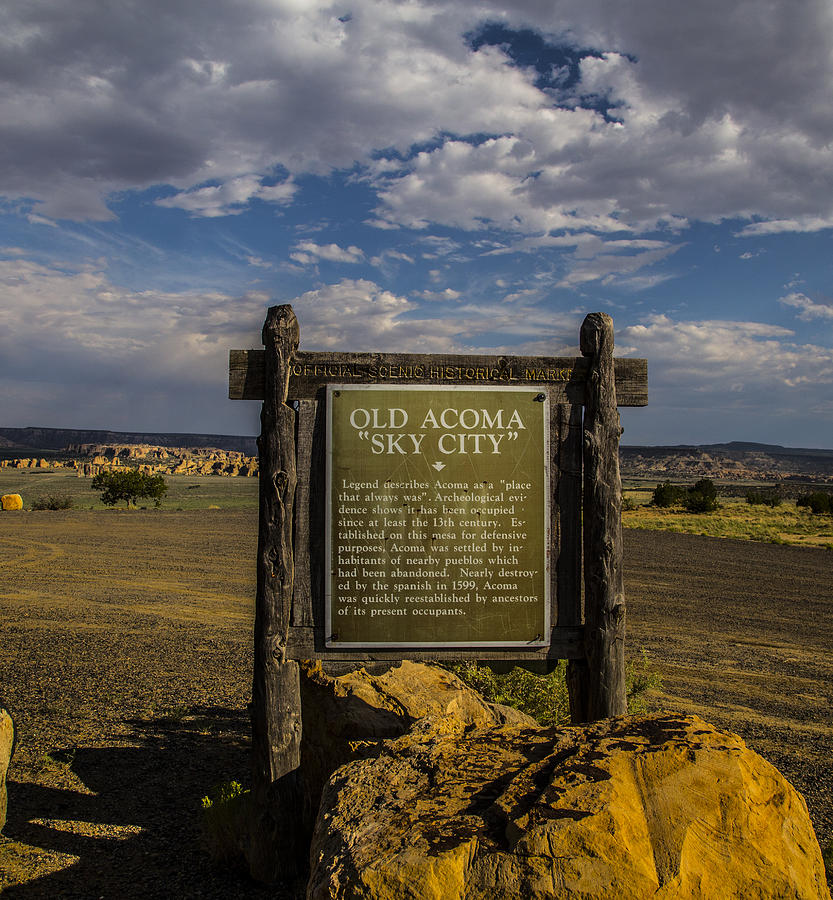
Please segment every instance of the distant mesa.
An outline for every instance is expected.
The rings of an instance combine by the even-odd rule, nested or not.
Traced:
[[[833,451],[820,449],[785,448],[780,446],[742,442],[708,445],[656,446],[623,446],[619,449],[622,476],[685,480],[693,478],[708,477],[716,480],[744,482],[755,481],[802,481],[833,482]]]
[[[0,468],[27,469],[61,469],[74,471],[81,477],[91,477],[102,471],[123,468],[133,468],[149,474],[215,475],[229,477],[255,477],[258,472],[255,438],[196,435],[154,435],[51,429],[0,429]],[[111,441],[87,440],[102,435],[128,439]],[[24,453],[38,443],[38,455]],[[183,439],[180,445],[173,444],[172,438]],[[211,444],[212,437],[226,447]],[[162,438],[151,443],[146,437]],[[72,438],[61,443],[61,436]]]
[[[38,427],[16,428],[0,428],[0,450],[29,450],[28,457],[36,454],[32,451],[62,451],[72,444],[99,444],[107,446],[146,445],[169,448],[194,448],[236,451],[248,456],[255,456],[257,452],[256,438],[252,436],[205,434],[120,432],[105,430],[42,428]]]

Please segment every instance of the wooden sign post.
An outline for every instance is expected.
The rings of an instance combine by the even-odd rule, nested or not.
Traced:
[[[270,883],[304,869],[306,850],[299,825],[301,798],[296,775],[300,763],[301,709],[297,660],[319,658],[332,670],[410,659],[430,661],[469,659],[547,669],[567,658],[571,716],[575,723],[626,713],[624,648],[625,604],[623,591],[618,407],[647,404],[647,361],[613,358],[613,322],[605,313],[590,314],[581,327],[579,358],[454,356],[365,353],[312,353],[299,351],[299,326],[290,305],[270,308],[263,330],[264,350],[230,351],[230,398],[261,400],[260,500],[252,719],[253,739],[253,824],[250,853],[252,875]]]

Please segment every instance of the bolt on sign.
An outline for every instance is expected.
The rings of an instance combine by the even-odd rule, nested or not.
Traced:
[[[549,643],[550,614],[549,527],[549,401],[538,389],[511,387],[469,388],[330,384],[326,391],[327,439],[325,631],[327,648],[541,647]]]

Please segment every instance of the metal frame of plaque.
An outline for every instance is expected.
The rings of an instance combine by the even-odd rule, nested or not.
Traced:
[[[551,627],[549,398],[536,387],[343,384],[328,384],[326,393],[325,646],[329,649],[493,647],[533,649],[549,645]],[[342,416],[335,412],[336,404],[354,398]],[[402,558],[420,551],[418,569]],[[452,508],[435,499],[439,495],[454,497]],[[478,564],[451,563],[447,560],[478,559]],[[367,403],[372,392],[384,402]],[[486,510],[488,518],[470,524]],[[529,483],[530,489],[505,487]],[[497,572],[518,572],[512,579]],[[501,535],[497,542],[481,535]],[[354,552],[339,552],[348,545]]]

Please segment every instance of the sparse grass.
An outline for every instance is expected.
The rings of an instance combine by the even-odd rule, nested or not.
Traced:
[[[702,514],[688,513],[677,508],[663,509],[645,505],[623,510],[623,527],[749,540],[772,543],[822,547],[829,547],[833,539],[833,517],[826,515],[814,515],[805,508],[797,507],[794,502],[785,502],[779,506],[752,505],[740,498],[721,498],[721,508],[715,512]]]
[[[71,766],[74,762],[76,751],[72,748],[63,749],[62,747],[48,752],[44,755],[47,761],[54,764],[61,765]]]
[[[628,704],[628,710],[631,715],[643,715],[649,713],[651,706],[649,692],[659,692],[662,688],[662,678],[650,659],[646,649],[642,648],[639,656],[631,659],[627,664],[626,673],[626,689]]]
[[[170,722],[181,722],[190,714],[190,708],[186,705],[182,704],[178,704],[173,706],[160,708],[156,713],[157,718]]]
[[[245,820],[249,801],[250,791],[244,789],[238,781],[229,781],[215,786],[201,801],[203,812],[203,832],[211,857],[215,864],[225,867],[235,867],[243,864],[241,841],[245,828]]]

